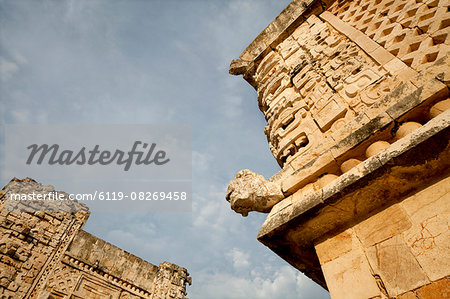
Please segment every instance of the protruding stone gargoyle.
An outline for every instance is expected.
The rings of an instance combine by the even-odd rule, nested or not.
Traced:
[[[230,65],[229,72],[229,73],[233,75],[240,75],[246,73],[248,69],[250,66],[251,62],[242,60],[240,59],[233,59]]]
[[[227,190],[226,198],[230,203],[232,209],[236,212],[241,214],[246,217],[250,211],[255,211],[267,213],[269,212],[273,206],[284,198],[280,185],[266,180],[263,176],[246,169],[238,172],[235,177],[230,183]]]

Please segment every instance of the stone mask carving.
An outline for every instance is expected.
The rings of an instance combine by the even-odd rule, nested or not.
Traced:
[[[250,211],[269,212],[272,207],[278,202],[284,198],[280,185],[266,180],[263,176],[246,169],[238,172],[233,180],[229,184],[226,196],[227,201],[229,201],[232,209],[236,212],[241,214],[245,217]]]

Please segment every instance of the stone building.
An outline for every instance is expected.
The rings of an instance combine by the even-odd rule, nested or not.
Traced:
[[[449,90],[450,80],[450,4],[448,0],[294,0],[256,38],[230,66],[230,74],[240,75],[256,89],[259,107],[267,122],[265,132],[270,148],[281,169],[268,180],[249,170],[241,170],[230,183],[226,197],[233,210],[246,216],[250,210],[269,213],[258,235],[257,239],[292,265],[329,291],[332,298],[450,298],[450,229],[450,167],[449,139],[450,110]]]
[[[26,201],[12,203],[16,206],[7,206],[8,193],[23,194],[48,194],[54,191],[53,186],[44,186],[31,179],[14,179],[0,191],[0,299],[17,298],[38,298],[42,299],[77,298],[113,299],[164,298],[186,298],[186,283],[192,283],[186,269],[170,263],[164,262],[156,266],[82,230],[83,226],[89,217],[89,212],[86,206],[75,201],[66,200],[48,204],[43,208],[42,203]]]

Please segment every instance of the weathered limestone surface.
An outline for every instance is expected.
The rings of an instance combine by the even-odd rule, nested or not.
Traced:
[[[30,179],[21,180],[13,179],[7,186],[0,191],[0,295],[5,298],[14,298],[37,297],[36,289],[42,288],[48,276],[50,269],[56,266],[57,262],[62,256],[63,252],[86,221],[89,213],[86,207],[75,202],[67,204],[75,206],[76,212],[45,212],[38,210],[32,213],[29,206],[17,207],[25,209],[30,212],[9,212],[5,206],[5,197],[8,190],[15,193],[21,190],[27,193],[34,192],[44,194],[54,189],[50,186],[43,186]]]
[[[226,197],[230,203],[233,210],[247,217],[249,211],[269,212],[273,206],[282,199],[284,198],[282,191],[280,186],[272,182],[268,182],[264,177],[249,170],[241,170],[236,176],[234,180],[229,184]]]
[[[450,176],[408,196],[408,197],[399,203],[393,205],[343,232],[318,242],[315,247],[324,272],[330,292],[333,298],[349,298],[349,289],[353,294],[369,292],[373,295],[373,288],[368,284],[355,284],[351,289],[342,288],[342,283],[351,283],[352,279],[341,281],[344,276],[360,276],[362,271],[367,271],[371,276],[371,282],[376,284],[377,280],[384,282],[374,296],[384,294],[392,297],[404,294],[399,298],[407,298],[408,291],[418,289],[422,286],[429,285],[429,289],[436,281],[436,292],[448,292],[448,282],[445,278],[448,274],[449,265],[448,261],[450,234],[448,229],[450,189]],[[350,252],[364,259],[368,262],[357,266],[340,267],[342,260],[346,260]],[[419,298],[446,298],[438,296],[433,297],[419,296]],[[419,294],[419,290],[414,293]]]
[[[44,203],[24,201],[11,203],[8,199],[11,193],[32,193],[47,194],[54,191],[53,186],[44,186],[31,179],[13,179],[0,193],[0,298],[126,298],[130,299],[145,298],[186,298],[186,283],[192,283],[185,268],[166,262],[156,266],[137,257],[82,230],[83,226],[89,215],[87,207],[75,201],[64,200]]]
[[[329,290],[333,298],[384,298],[388,297],[443,298],[447,296],[429,297],[433,294],[447,294],[450,271],[449,209],[450,123],[450,2],[441,0],[357,0],[338,1],[293,1],[247,48],[230,66],[230,74],[241,74],[257,91],[258,105],[268,123],[264,130],[272,153],[282,169],[267,181],[281,187],[282,198],[273,204],[267,193],[259,192],[258,200],[247,200],[256,188],[248,179],[245,184],[232,180],[230,187],[235,194],[247,194],[240,199],[247,211],[270,212],[258,235],[259,240],[292,265]],[[262,185],[258,176],[252,173],[255,185]],[[230,200],[233,210],[240,212],[235,203]]]
[[[353,250],[323,265],[323,269],[327,281],[327,285],[333,298],[347,298],[352,299],[377,297],[380,293],[380,291],[371,273],[367,260],[361,252],[355,251]],[[346,269],[353,269],[353,271],[346,271]]]
[[[385,31],[380,41],[386,40],[398,47],[392,50],[385,49],[371,34],[378,30],[369,26],[356,27],[343,16],[351,8],[352,19],[360,20],[355,15],[364,17],[367,22],[373,22],[379,14],[383,15],[395,8],[395,17],[386,23],[405,19],[406,24],[415,24],[424,19],[428,20],[430,33],[439,32],[438,36],[444,38],[449,29],[446,19],[430,20],[434,15],[445,16],[440,12],[448,7],[440,0],[412,7],[402,2],[383,1],[362,3],[351,1],[321,3],[322,10],[305,9],[314,5],[313,1],[302,9],[292,10],[298,1],[294,1],[244,52],[245,59],[232,61],[231,71],[247,67],[246,79],[250,78],[258,94],[259,105],[268,123],[265,130],[272,152],[283,169],[270,180],[284,183],[283,192],[290,194],[327,172],[339,175],[339,163],[353,147],[400,117],[407,111],[424,102],[431,103],[448,95],[447,78],[449,59],[446,43],[436,38],[436,47],[426,48],[430,51],[439,51],[436,55],[418,51],[407,42],[394,42],[409,34],[412,29]],[[412,68],[408,59],[403,60],[395,55],[397,48],[409,47],[411,52],[428,57],[426,67]],[[280,20],[284,20],[291,29],[282,33],[277,29],[274,34],[269,28],[280,28]],[[419,37],[424,45],[430,40],[422,32]],[[448,106],[442,102],[443,108],[436,108],[438,112]],[[291,177],[300,172],[302,178]],[[273,42],[268,42],[269,37],[275,38]],[[417,13],[409,19],[411,12]],[[372,12],[366,10],[373,6]],[[330,5],[330,9],[322,11]],[[247,53],[260,53],[253,55]]]
[[[396,201],[415,188],[417,183],[424,184],[448,171],[450,158],[448,138],[449,134],[448,127],[450,123],[450,110],[421,128],[416,133],[394,143],[391,147],[359,164],[320,190],[297,197],[295,193],[287,206],[282,209],[278,209],[287,199],[283,200],[274,207],[265,222],[258,236],[259,240],[268,246],[282,257],[314,279],[319,280],[316,276],[320,275],[320,265],[314,261],[314,240],[319,239],[328,232],[347,226],[352,226],[354,222],[362,218],[367,217],[392,201]],[[413,226],[412,222],[404,211],[393,207],[386,210],[386,214],[376,214],[367,220],[371,224],[367,226],[367,230],[360,226],[355,228],[360,234],[359,240],[368,246],[393,236],[399,231]],[[448,201],[444,201],[442,205],[448,208]],[[436,155],[432,160],[426,155]],[[439,267],[443,272],[447,271],[445,267]],[[444,250],[443,256],[450,254]],[[422,155],[419,161],[418,154]],[[430,134],[435,135],[430,138]]]

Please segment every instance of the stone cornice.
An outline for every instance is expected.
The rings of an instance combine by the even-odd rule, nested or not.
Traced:
[[[273,48],[291,34],[299,24],[303,23],[307,17],[313,14],[318,15],[331,5],[336,0],[294,0],[250,43],[242,53],[237,60],[232,61],[229,70],[230,74],[237,75],[244,74],[244,78],[252,85],[251,78],[245,75],[253,70],[254,62],[258,61],[264,56],[268,49]]]
[[[263,225],[258,235],[258,240],[267,246],[298,269],[321,285],[325,286],[319,262],[314,249],[314,241],[329,233],[344,229],[355,221],[364,219],[374,212],[392,204],[416,189],[418,185],[422,185],[448,173],[450,162],[449,140],[450,132],[450,111],[448,110],[430,121],[416,131],[392,144],[382,152],[366,160],[318,191],[301,196],[283,200],[274,207]],[[297,247],[300,242],[302,248]]]
[[[136,285],[130,281],[125,280],[112,274],[105,270],[95,266],[86,263],[73,256],[66,254],[63,259],[62,262],[70,266],[83,272],[86,272],[100,279],[103,279],[107,281],[111,284],[123,289],[137,296],[145,298],[151,298],[152,293]],[[152,290],[153,288],[147,288]]]

